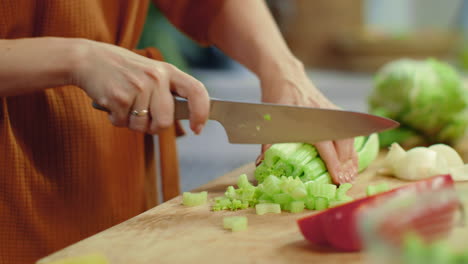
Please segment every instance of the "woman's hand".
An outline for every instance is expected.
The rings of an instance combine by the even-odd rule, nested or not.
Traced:
[[[188,99],[190,114],[190,127],[196,134],[200,133],[208,117],[209,111],[209,99],[207,91],[202,83],[168,63],[152,60],[120,47],[104,43],[87,40],[79,40],[77,61],[71,75],[73,84],[80,87],[93,99],[100,105],[110,110],[110,121],[117,126],[126,126],[137,131],[153,134],[164,128],[168,127],[174,122],[174,104],[173,93]],[[135,110],[140,112],[147,110],[148,114],[139,116],[130,114]]]
[[[290,67],[278,74],[269,74],[260,77],[262,89],[262,101],[272,103],[328,108],[336,109],[337,107],[332,103],[314,86],[307,76],[301,63],[297,62]],[[327,141],[314,144],[323,160],[324,160],[332,178],[335,183],[352,182],[357,174],[358,163],[357,154],[354,148],[354,139],[343,139],[345,140]],[[263,158],[263,153],[270,146],[264,145],[262,148],[262,153],[257,160],[257,165]]]

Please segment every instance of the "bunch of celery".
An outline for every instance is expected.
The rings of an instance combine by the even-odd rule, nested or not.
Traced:
[[[223,197],[219,197],[215,199],[215,203],[212,208],[212,211],[245,209],[249,207],[254,207],[259,204],[271,204],[267,206],[261,206],[257,208],[257,213],[262,214],[264,210],[269,211],[274,204],[279,205],[282,210],[293,212],[300,212],[305,208],[312,210],[322,210],[353,199],[345,194],[351,188],[351,184],[343,184],[338,187],[333,184],[309,181],[305,183],[297,177],[278,177],[271,175],[267,177],[264,181],[257,186],[252,185],[247,179],[247,175],[243,174],[238,178],[237,189],[232,186],[228,187]]]
[[[277,177],[287,176],[291,176],[299,179],[303,182],[308,182],[310,181],[322,183],[332,183],[332,180],[328,172],[325,164],[318,153],[315,147],[309,144],[301,143],[283,143],[281,144],[274,144],[265,152],[264,161],[255,169],[255,177],[261,184],[268,176],[273,175]],[[373,134],[368,137],[355,137],[354,146],[358,153],[359,167],[359,171],[363,170],[377,157],[379,149],[379,140],[377,134]]]

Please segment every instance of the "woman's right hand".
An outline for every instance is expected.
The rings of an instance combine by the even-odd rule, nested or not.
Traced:
[[[172,93],[187,98],[190,112],[190,127],[196,134],[200,133],[208,117],[209,111],[209,97],[204,85],[199,81],[168,63],[147,58],[120,47],[95,41],[79,39],[77,46],[77,61],[71,73],[72,84],[82,88],[95,102],[109,110],[111,123],[117,126],[126,126],[134,130],[155,135],[160,129],[169,127],[174,122],[174,101]],[[129,114],[133,111],[148,110],[148,115],[138,116]]]

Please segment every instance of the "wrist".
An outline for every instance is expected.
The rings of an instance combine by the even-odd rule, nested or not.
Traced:
[[[85,39],[73,38],[75,39],[66,39],[62,50],[64,59],[63,64],[61,68],[62,77],[65,85],[71,85],[80,86],[78,75],[83,69],[87,67],[86,64],[88,60],[89,49],[90,41]]]
[[[262,91],[273,89],[279,89],[288,87],[290,85],[277,85],[280,84],[293,84],[305,78],[307,78],[304,66],[302,62],[293,56],[291,55],[286,58],[282,58],[273,60],[267,63],[264,63],[264,67],[260,67],[260,71],[257,74],[262,84]]]

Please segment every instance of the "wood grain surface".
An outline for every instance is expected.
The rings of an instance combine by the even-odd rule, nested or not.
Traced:
[[[197,207],[186,207],[181,204],[181,197],[179,196],[123,223],[102,232],[53,254],[39,261],[39,263],[45,263],[62,258],[92,253],[99,253],[105,255],[112,264],[129,263],[139,264],[154,263],[269,263],[319,263],[323,264],[344,263],[365,263],[365,255],[361,253],[340,253],[329,249],[315,248],[304,239],[300,232],[296,223],[297,219],[315,212],[309,211],[295,214],[284,212],[278,215],[270,214],[259,216],[251,209],[234,212],[225,211],[221,212],[210,212],[211,201],[205,205]],[[375,174],[380,165],[384,154],[380,153],[379,158],[365,171],[360,175],[354,186],[350,191],[350,195],[356,198],[365,195],[365,189],[368,184],[386,181],[391,186],[396,186],[408,183],[392,178]],[[252,179],[254,164],[247,164],[194,191],[208,191],[211,198],[222,195],[227,186],[235,184],[238,176],[243,173],[247,173]],[[233,232],[223,229],[223,217],[232,215],[244,215],[248,217],[249,225],[246,231]]]

